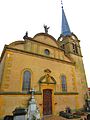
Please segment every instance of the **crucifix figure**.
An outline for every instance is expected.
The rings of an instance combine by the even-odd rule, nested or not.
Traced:
[[[34,98],[35,89],[33,88],[30,90],[31,94],[31,98]]]
[[[46,34],[48,34],[48,29],[51,28],[46,26],[48,25],[44,25],[44,29]]]

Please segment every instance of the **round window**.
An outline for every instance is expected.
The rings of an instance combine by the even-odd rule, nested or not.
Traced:
[[[47,56],[48,55],[50,54],[50,51],[47,49],[45,49],[44,52]]]

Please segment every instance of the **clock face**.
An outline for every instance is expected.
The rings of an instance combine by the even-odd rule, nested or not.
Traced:
[[[44,52],[46,55],[50,55],[50,51],[47,49],[45,49]]]

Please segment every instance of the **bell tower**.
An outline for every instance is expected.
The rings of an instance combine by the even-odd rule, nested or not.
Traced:
[[[59,44],[60,48],[61,48],[66,51],[64,52],[68,54],[70,53],[75,55],[82,56],[80,46],[80,40],[78,40],[77,36],[71,32],[67,19],[65,14],[62,2],[61,1],[62,7],[62,19],[61,30],[61,34],[59,38],[58,39]]]
[[[66,55],[71,58],[74,63],[75,67],[76,80],[77,92],[82,95],[79,95],[82,97],[78,98],[78,99],[82,101],[83,104],[81,105],[83,106],[84,103],[85,105],[85,100],[87,98],[88,89],[86,88],[88,88],[87,85],[86,77],[84,67],[82,56],[80,44],[80,40],[78,38],[75,34],[71,32],[66,16],[64,10],[63,5],[61,2],[62,6],[62,21],[61,30],[61,34],[59,38],[58,37],[58,42],[60,49],[63,49]],[[86,98],[84,99],[82,98]]]
[[[80,41],[75,34],[71,33],[72,34],[68,35],[61,34],[59,38],[58,39],[59,47],[64,50],[66,54],[70,55],[71,54],[78,56],[82,56],[80,44]]]

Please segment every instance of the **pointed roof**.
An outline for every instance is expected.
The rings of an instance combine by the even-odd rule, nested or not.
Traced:
[[[71,33],[67,19],[65,15],[65,13],[62,5],[62,20],[61,33],[63,36],[71,35]]]

